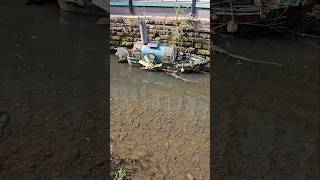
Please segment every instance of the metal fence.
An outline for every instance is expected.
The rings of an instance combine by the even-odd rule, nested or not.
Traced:
[[[165,16],[175,14],[176,8],[180,7],[184,9],[182,13],[186,15],[190,13],[194,16],[205,18],[208,18],[210,15],[210,0],[110,0],[111,14],[118,15],[156,15],[160,16],[164,15]]]
[[[111,6],[129,6],[148,7],[191,7],[191,9],[194,4],[194,8],[198,8],[209,9],[210,7],[210,0],[111,0],[110,3]]]

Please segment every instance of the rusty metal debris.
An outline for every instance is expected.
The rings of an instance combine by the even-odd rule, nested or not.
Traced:
[[[117,48],[117,52],[114,54],[119,57],[119,61],[123,62],[124,56],[129,65],[141,67],[141,69],[157,71],[165,71],[170,74],[174,72],[179,72],[183,73],[188,72],[197,72],[201,71],[202,67],[210,62],[205,60],[205,58],[195,54],[191,54],[192,47],[183,52],[178,50],[176,46],[172,44],[164,44],[159,41],[154,40],[150,40],[147,33],[146,25],[142,19],[139,19],[140,27],[141,41],[135,42],[133,48],[128,51],[123,48]]]

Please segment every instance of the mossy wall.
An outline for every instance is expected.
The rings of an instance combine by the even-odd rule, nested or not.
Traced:
[[[183,50],[189,47],[193,47],[193,53],[201,55],[210,58],[210,21],[205,19],[193,19],[182,17],[141,17],[139,18],[144,18],[147,25],[148,33],[150,38],[154,39],[157,33],[159,34],[160,40],[163,43],[171,43],[175,44]],[[117,47],[126,47],[131,48],[134,42],[140,41],[140,33],[138,19],[139,17],[135,16],[110,16],[110,48],[113,49]],[[177,42],[173,40],[174,33],[172,33],[180,23],[186,23],[189,25],[182,29],[182,38]]]

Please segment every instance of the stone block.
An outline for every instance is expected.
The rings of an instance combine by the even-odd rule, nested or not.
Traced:
[[[185,47],[192,47],[192,43],[188,42],[184,42],[181,44]]]
[[[153,19],[147,19],[146,22],[148,24],[155,24],[155,20]]]
[[[155,20],[155,24],[160,25],[164,24],[163,23],[163,20],[157,19]]]
[[[160,35],[165,35],[169,32],[166,30],[161,30],[159,31]]]
[[[140,38],[140,36],[141,38],[140,33],[134,33],[133,32],[132,37],[136,38]]]
[[[156,25],[156,30],[165,30],[167,28],[165,26],[161,25]]]
[[[200,33],[200,37],[207,39],[210,39],[210,34],[206,33]]]
[[[210,45],[204,44],[202,46],[203,49],[210,50]]]
[[[188,32],[195,31],[195,27],[191,26],[187,26],[189,27],[186,27],[186,31]]]
[[[198,49],[202,48],[202,43],[195,43],[195,46],[194,47]]]
[[[133,37],[127,37],[123,38],[123,40],[132,42],[134,39]]]
[[[204,43],[205,41],[205,39],[201,38],[194,38],[194,41],[198,43]]]
[[[124,27],[116,27],[114,28],[118,31],[123,31],[124,29]]]
[[[110,29],[113,31],[118,31],[118,27],[114,26],[113,25]]]
[[[110,46],[119,46],[120,45],[120,41],[110,41]]]
[[[156,29],[149,29],[149,34],[154,34],[158,31]]]
[[[120,36],[111,36],[111,40],[115,40],[116,41],[120,40]]]
[[[202,55],[210,55],[210,51],[205,49],[197,49],[197,54]]]
[[[199,31],[198,32],[210,34],[210,28],[201,28],[197,30]]]
[[[132,32],[137,33],[141,32],[140,31],[140,29],[138,28],[131,28],[132,30]]]
[[[124,32],[116,32],[116,35],[120,36],[124,36]]]
[[[167,35],[162,35],[159,37],[163,40],[168,40],[170,37]]]
[[[210,45],[211,43],[211,39],[205,39],[204,42],[204,44]]]
[[[174,25],[175,24],[174,20],[170,19],[168,20],[166,20],[165,23],[167,25]]]

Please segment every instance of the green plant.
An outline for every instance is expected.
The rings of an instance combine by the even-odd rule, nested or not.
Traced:
[[[122,41],[121,44],[123,46],[132,46],[133,44],[133,42],[126,41]]]
[[[124,33],[130,35],[131,35],[132,30],[132,26],[133,22],[132,24],[132,19],[128,18],[126,19],[126,23],[124,23],[128,25],[124,28]]]
[[[163,22],[163,29],[166,29],[167,17],[168,16],[165,16]]]
[[[124,171],[121,167],[119,170],[115,172],[116,178],[115,176],[114,180],[123,180],[123,179],[126,175],[125,169]]]
[[[175,24],[173,28],[169,33],[171,34],[171,39],[169,39],[169,43],[175,44],[180,46],[180,47],[182,46],[185,39],[185,35],[184,33],[187,28],[191,26],[195,27],[196,26],[195,22],[196,22],[194,17],[191,15],[189,15],[185,18],[183,18],[179,20],[179,16],[182,10],[181,11],[181,6],[176,8]]]

